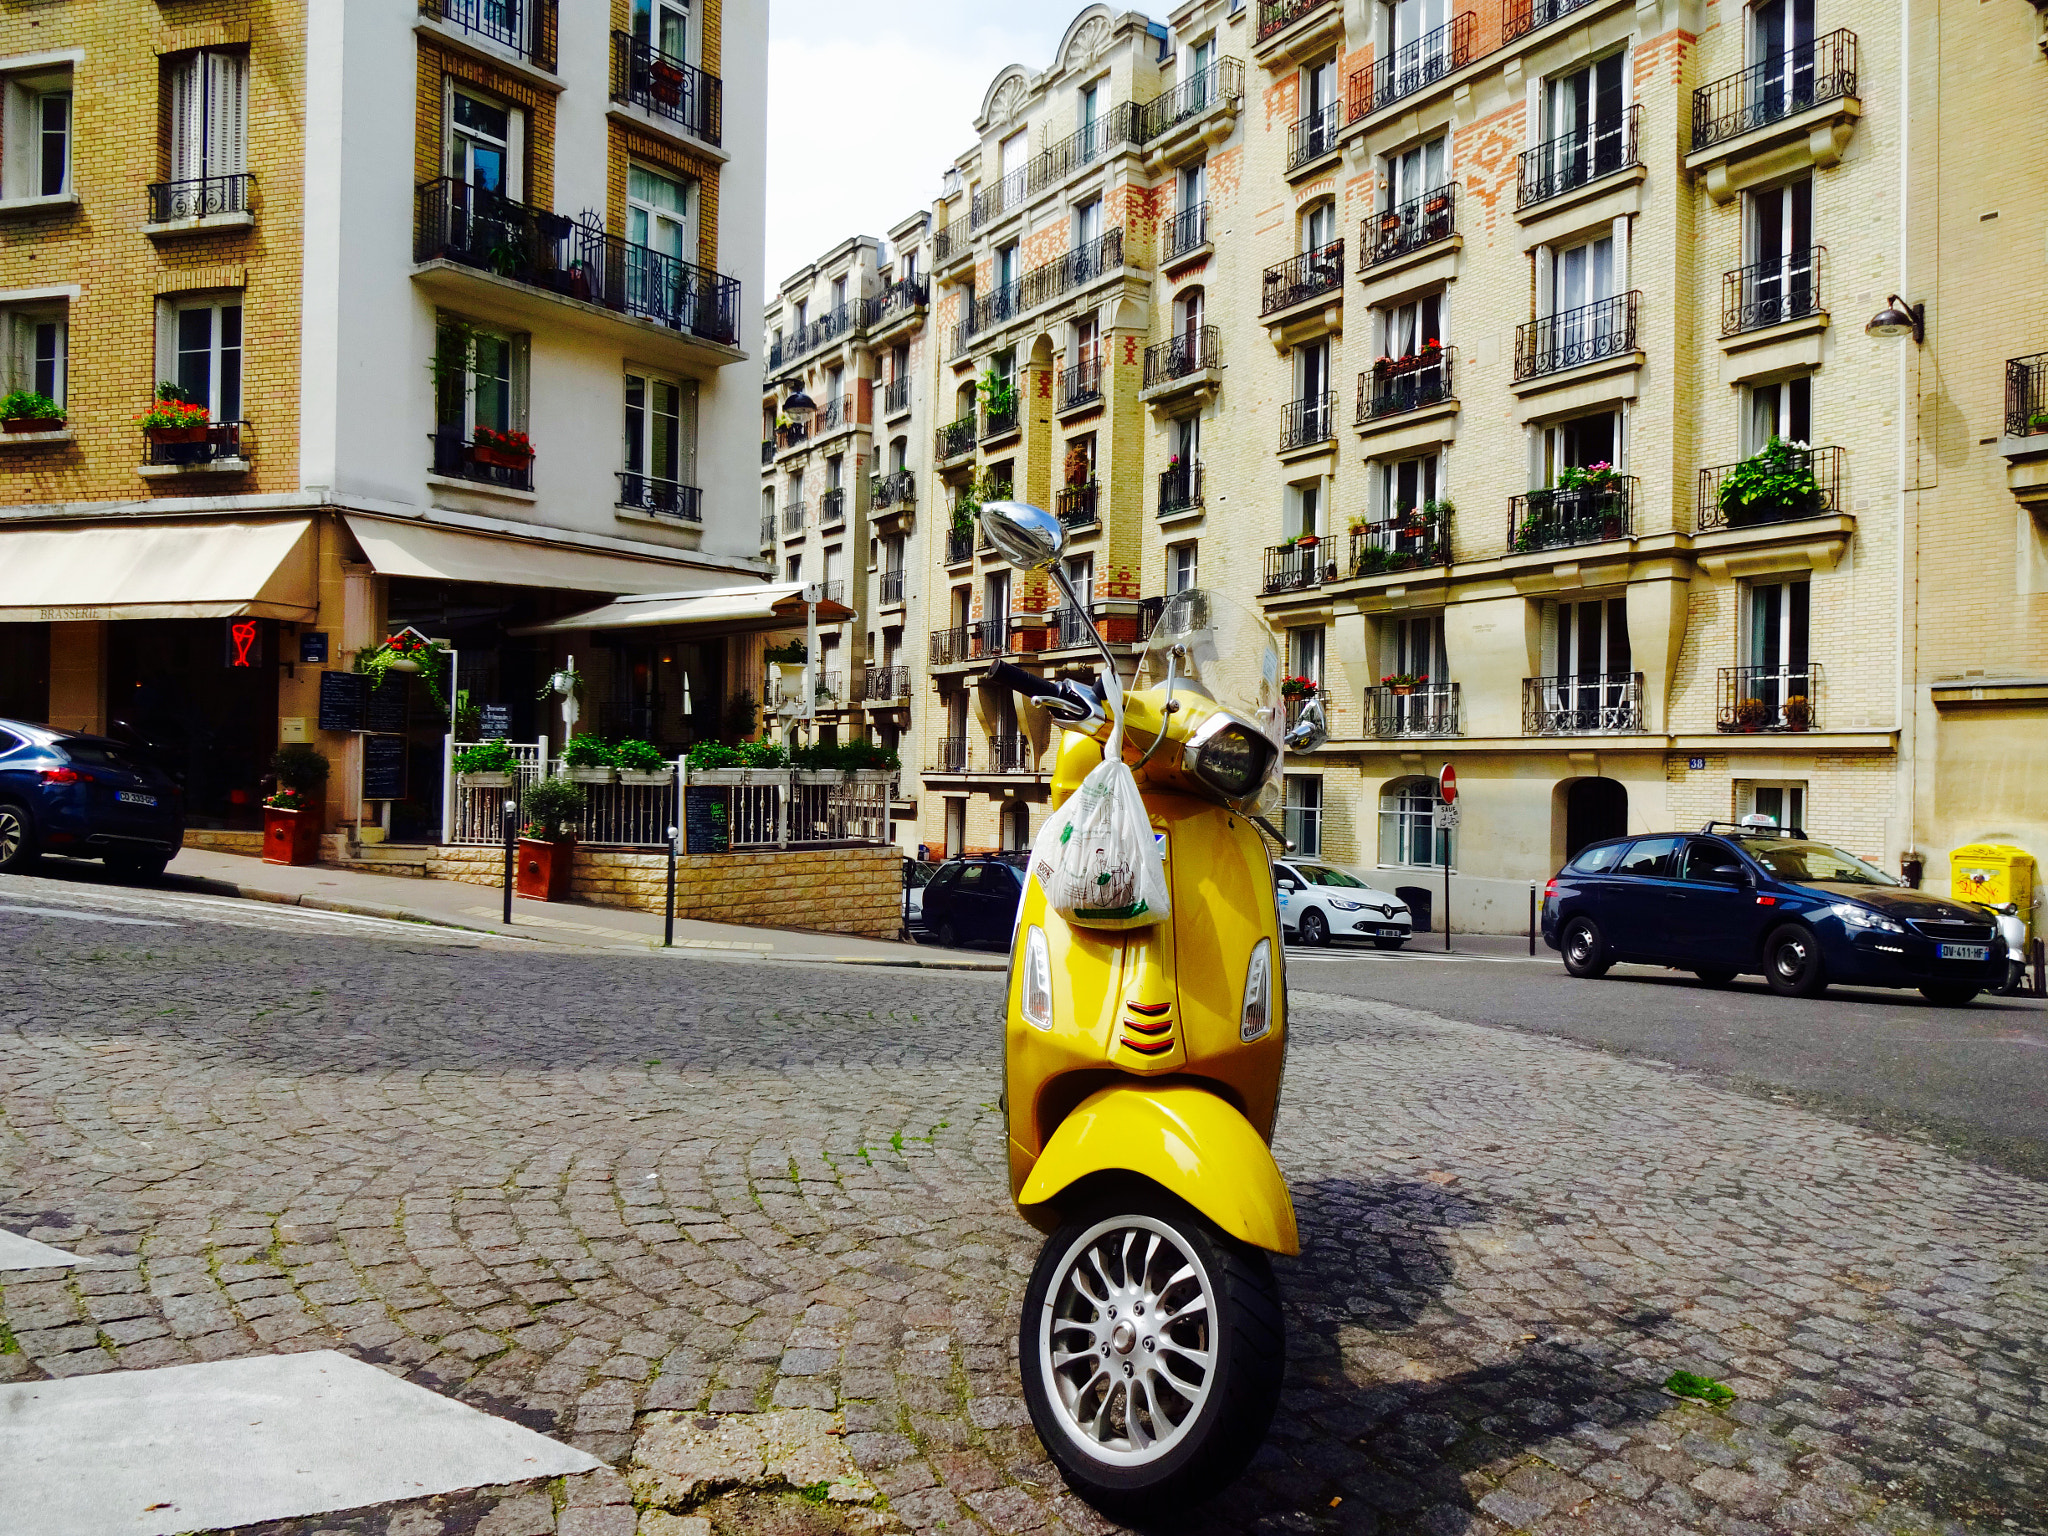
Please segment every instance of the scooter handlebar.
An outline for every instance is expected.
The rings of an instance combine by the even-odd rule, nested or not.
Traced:
[[[1091,722],[1100,715],[1100,702],[1093,690],[1083,686],[1040,677],[1008,661],[997,661],[988,671],[986,680],[1040,703],[1056,720],[1068,728]]]

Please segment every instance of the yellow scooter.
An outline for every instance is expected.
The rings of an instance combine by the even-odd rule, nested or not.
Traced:
[[[1286,1354],[1280,1296],[1266,1255],[1300,1251],[1289,1192],[1270,1151],[1287,1045],[1282,940],[1266,836],[1286,842],[1259,814],[1276,803],[1283,749],[1307,750],[1327,736],[1319,712],[1284,734],[1278,649],[1263,618],[1198,589],[1168,599],[1149,637],[1132,691],[1123,693],[1106,644],[1098,683],[1048,680],[999,662],[988,677],[1045,707],[1064,733],[1051,788],[1055,811],[1098,764],[1114,734],[1133,770],[1165,865],[1170,915],[1154,925],[1110,930],[1067,920],[1050,904],[1036,853],[1013,939],[1007,1003],[1005,1107],[1012,1195],[1023,1217],[1048,1236],[1027,1289],[1018,1341],[1024,1392],[1038,1436],[1072,1488],[1108,1512],[1131,1513],[1206,1495],[1236,1477],[1262,1443],[1279,1396]],[[1059,561],[1065,530],[1056,516],[1022,503],[992,502],[981,511],[987,539],[1018,568],[1047,571],[1074,611],[1086,615]]]

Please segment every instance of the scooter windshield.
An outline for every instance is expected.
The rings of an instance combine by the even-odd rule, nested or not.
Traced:
[[[1171,666],[1176,691],[1187,689],[1204,694],[1254,725],[1278,746],[1285,728],[1280,691],[1281,657],[1273,632],[1260,613],[1234,600],[1202,589],[1189,589],[1168,597],[1149,635],[1135,682],[1139,689],[1164,687]]]

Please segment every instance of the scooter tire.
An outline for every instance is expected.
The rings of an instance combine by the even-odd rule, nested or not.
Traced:
[[[1189,1206],[1153,1186],[1126,1187],[1122,1197],[1096,1202],[1048,1239],[1034,1268],[1020,1319],[1019,1356],[1026,1403],[1040,1440],[1072,1491],[1109,1517],[1126,1520],[1187,1504],[1215,1493],[1240,1475],[1262,1444],[1278,1403],[1285,1368],[1285,1330],[1277,1284],[1265,1254],[1227,1236]],[[1176,1333],[1181,1346],[1204,1339],[1209,1359],[1204,1395],[1172,1422],[1172,1389],[1162,1384],[1171,1356],[1176,1385],[1191,1367],[1185,1351],[1149,1348],[1141,1331],[1121,1358],[1115,1350],[1114,1327],[1103,1316],[1110,1298],[1089,1297],[1093,1320],[1076,1320],[1074,1287],[1066,1283],[1094,1249],[1108,1272],[1090,1267],[1089,1277],[1115,1275],[1127,1297],[1124,1321],[1143,1327],[1128,1301],[1147,1294],[1147,1284],[1186,1266],[1206,1295],[1209,1322],[1198,1331]],[[1113,1368],[1157,1362],[1145,1375],[1139,1424],[1170,1430],[1147,1448],[1132,1446],[1127,1415],[1133,1397]],[[1070,1367],[1081,1336],[1106,1329],[1094,1376],[1077,1384],[1075,1370],[1063,1380],[1052,1360],[1064,1351]],[[1135,1274],[1119,1264],[1135,1247],[1117,1241],[1125,1231],[1162,1237]],[[1154,1299],[1181,1317],[1188,1301],[1174,1286],[1162,1286]],[[1095,1433],[1085,1423],[1089,1403],[1097,1402]]]

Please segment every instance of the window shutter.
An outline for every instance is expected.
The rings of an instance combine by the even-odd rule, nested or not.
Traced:
[[[530,335],[519,333],[510,338],[511,357],[510,362],[511,386],[510,421],[511,431],[528,432],[528,414],[530,347]]]
[[[695,379],[683,379],[680,383],[678,406],[678,442],[676,478],[684,484],[693,486],[700,485],[697,475],[697,447],[699,400],[699,384]]]
[[[237,175],[246,169],[246,91],[247,61],[244,55],[228,53],[206,53],[199,56],[206,77],[204,176]]]
[[[193,180],[203,175],[202,154],[204,135],[204,93],[202,73],[206,58],[205,54],[195,54],[175,64],[171,76],[171,154],[170,174],[173,181]]]
[[[1560,607],[1556,599],[1545,599],[1542,603],[1540,623],[1541,643],[1541,661],[1540,670],[1543,676],[1552,677],[1559,675],[1559,637]]]

